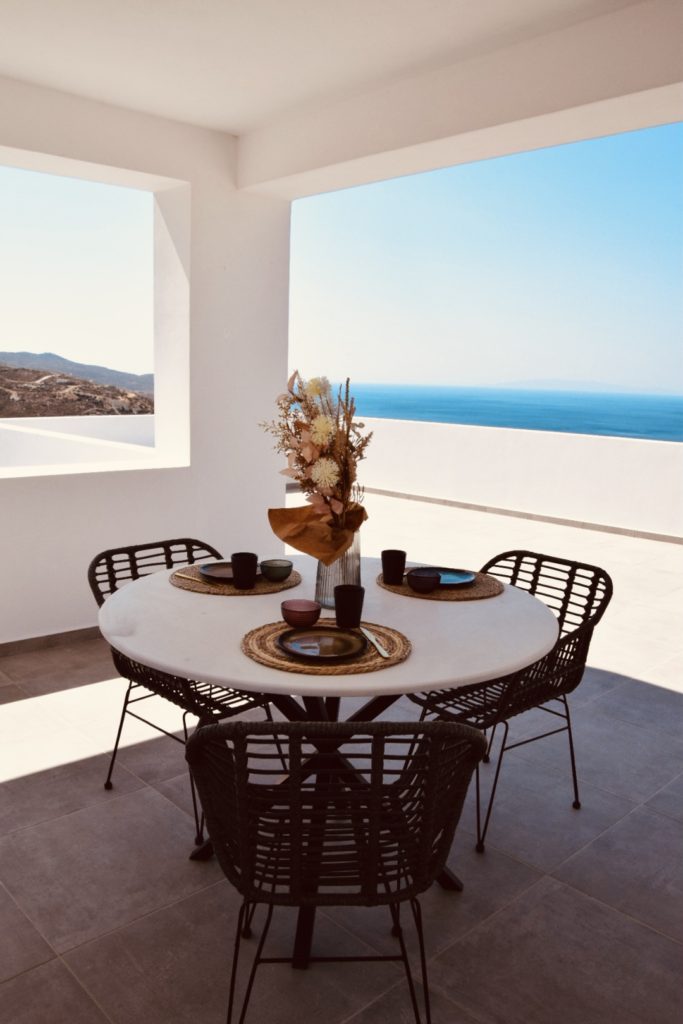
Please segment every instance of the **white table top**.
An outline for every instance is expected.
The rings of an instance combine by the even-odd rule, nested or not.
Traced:
[[[293,560],[303,579],[301,586],[277,594],[240,596],[206,595],[182,590],[169,583],[170,572],[157,572],[123,587],[108,598],[98,613],[100,628],[107,641],[122,653],[154,669],[248,691],[309,696],[375,696],[461,686],[505,675],[534,662],[552,648],[558,636],[557,619],[543,603],[520,589],[506,586],[502,595],[488,599],[452,602],[415,599],[397,595],[377,586],[375,580],[381,568],[379,559],[362,559],[362,581],[366,589],[362,620],[394,627],[409,637],[413,650],[405,662],[380,671],[355,675],[319,676],[279,671],[256,663],[241,652],[240,641],[246,632],[263,624],[280,620],[280,602],[288,598],[314,598],[316,560],[298,555]],[[323,615],[333,616],[333,611],[323,610]]]
[[[461,686],[503,676],[531,664],[550,650],[558,636],[557,619],[543,602],[511,586],[499,596],[475,601],[428,601],[393,594],[374,583],[381,568],[379,558],[362,558],[362,582],[366,587],[363,621],[393,627],[408,637],[414,647],[406,662],[375,672],[344,676],[316,676],[272,670],[255,662],[239,648],[243,635],[256,627],[281,620],[280,605],[286,598],[314,597],[316,560],[300,554],[293,559],[303,578],[300,586],[277,594],[234,596],[192,593],[171,585],[168,571],[156,572],[122,588],[105,601],[99,611],[99,627],[105,639],[123,653],[151,668],[192,679],[259,692],[317,696],[371,696]],[[335,613],[324,608],[323,616]]]

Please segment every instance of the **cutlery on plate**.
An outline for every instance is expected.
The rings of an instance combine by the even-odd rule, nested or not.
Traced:
[[[365,627],[359,626],[360,631],[375,648],[382,658],[388,658],[391,656],[373,633]]]

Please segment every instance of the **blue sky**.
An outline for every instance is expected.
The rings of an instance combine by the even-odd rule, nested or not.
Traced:
[[[290,364],[309,376],[323,373],[336,380],[348,376],[357,381],[486,386],[556,382],[628,390],[683,393],[683,125],[675,124],[455,167],[296,201],[293,210],[290,333]]]
[[[95,363],[139,374],[153,370],[153,197],[149,192],[0,166],[0,351],[53,352],[78,362]]]
[[[300,200],[292,208],[290,364],[306,374],[359,381],[484,386],[557,382],[618,390],[683,393],[683,124],[677,124],[475,163]],[[153,370],[153,197],[144,191],[0,167],[0,350],[54,351],[69,358],[141,373]]]

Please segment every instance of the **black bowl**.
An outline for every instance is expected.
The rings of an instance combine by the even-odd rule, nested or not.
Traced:
[[[410,588],[417,593],[429,593],[436,589],[440,584],[440,573],[435,569],[427,567],[420,567],[408,571],[406,575],[406,580]]]

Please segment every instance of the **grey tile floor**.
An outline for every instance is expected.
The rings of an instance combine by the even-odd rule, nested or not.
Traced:
[[[364,554],[377,554],[382,546],[406,546],[412,558],[477,567],[494,552],[522,546],[600,563],[614,576],[615,598],[593,641],[589,670],[572,698],[582,809],[573,810],[566,738],[558,735],[507,754],[485,855],[473,851],[474,807],[469,797],[449,861],[466,885],[459,895],[432,888],[423,898],[434,1024],[679,1024],[683,1017],[683,651],[681,636],[683,546],[367,495],[371,518],[364,528]],[[182,747],[135,722],[127,724],[111,793],[101,787],[124,691],[102,640],[88,640],[0,658],[0,1024],[217,1024],[224,1020],[232,937],[239,901],[215,864],[187,861],[194,831]],[[395,964],[321,965],[300,973],[282,965],[261,968],[247,1024],[402,1024],[412,1021],[405,985]],[[319,955],[390,950],[393,942],[384,913],[334,908],[318,917],[314,948]],[[291,948],[294,915],[281,911],[272,930],[273,955]],[[154,718],[171,730],[180,728],[177,709],[158,701]],[[530,734],[535,725],[534,712],[514,723],[518,739]],[[393,706],[391,717],[415,715],[410,704]]]
[[[0,659],[0,767],[0,1024],[217,1024],[225,1018],[228,961],[239,900],[215,864],[188,861],[193,832],[182,746],[132,723],[110,793],[101,788],[123,683],[112,675],[104,642],[84,641]],[[485,855],[473,852],[473,805],[468,800],[450,859],[466,886],[461,895],[432,888],[423,899],[435,1024],[632,1024],[679,1024],[683,1011],[683,745],[673,726],[683,718],[683,696],[645,682],[590,667],[575,699],[576,738],[583,807],[572,810],[568,758],[559,736],[509,754]],[[395,964],[320,965],[301,973],[280,965],[261,969],[248,1019],[255,1023],[400,1024],[411,1020],[405,985]],[[391,950],[392,940],[384,913],[347,907],[319,914],[315,942],[319,955]],[[273,950],[287,951],[292,938],[293,914],[282,911],[272,933]],[[159,702],[158,713],[170,725],[176,710]]]

